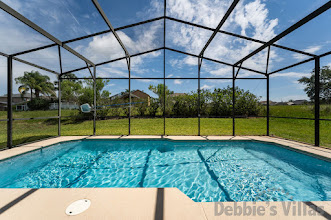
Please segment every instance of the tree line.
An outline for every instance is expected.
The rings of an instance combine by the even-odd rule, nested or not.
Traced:
[[[198,91],[192,91],[188,93],[176,94],[162,84],[157,85],[150,85],[148,89],[156,95],[156,99],[151,97],[149,100],[137,100],[133,98],[132,102],[144,102],[132,105],[131,112],[131,116],[144,116],[153,117],[162,116],[164,111],[166,116],[177,117],[196,117],[199,112],[202,117],[206,116],[229,117],[233,115],[233,102],[232,104],[233,91],[232,87],[220,88],[209,90],[204,89],[200,91],[200,101]],[[50,102],[57,102],[56,90],[57,90],[56,84],[51,82],[49,77],[41,74],[37,71],[25,72],[23,76],[15,78],[15,82],[20,85],[19,90],[22,96],[30,91],[31,95],[31,99],[28,103],[30,110],[48,110]],[[79,80],[72,72],[63,76],[61,83],[61,96],[63,101],[76,103],[79,105],[86,103],[93,105],[93,80]],[[111,93],[103,88],[111,81],[102,79],[96,79],[96,86],[97,106],[114,105],[119,104],[118,107],[107,107],[98,109],[98,116],[104,118],[118,116],[128,116],[129,112],[128,105],[121,105],[129,102],[128,97],[120,96],[117,98],[111,98]],[[235,92],[236,101],[235,108],[235,114],[242,116],[257,116],[265,112],[260,103],[260,98],[250,92],[236,87]],[[329,66],[324,66],[320,72],[320,98],[321,104],[327,104],[331,103],[331,70]],[[301,77],[298,82],[305,85],[304,90],[311,101],[314,101],[315,95],[315,73],[313,69],[310,77]],[[122,95],[128,94],[128,90],[123,90]]]

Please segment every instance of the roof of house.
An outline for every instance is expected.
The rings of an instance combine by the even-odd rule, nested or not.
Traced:
[[[186,95],[186,93],[174,93],[169,95],[171,96],[169,97],[174,97]]]
[[[132,90],[131,93],[131,97],[136,98],[144,98],[151,97],[148,94],[140,90]],[[123,93],[119,93],[114,95],[109,98],[113,99],[116,98],[120,98],[127,97],[129,94],[129,92],[121,92]]]
[[[18,94],[12,94],[12,97],[15,98],[22,98],[20,97],[27,98],[31,98],[31,94],[30,93],[26,93],[22,95],[20,93]],[[7,94],[2,95],[4,96],[0,96],[0,98],[7,98]],[[32,94],[32,97],[35,98],[35,94]]]
[[[295,100],[292,102],[296,104],[297,103],[304,103],[309,101],[305,100]]]

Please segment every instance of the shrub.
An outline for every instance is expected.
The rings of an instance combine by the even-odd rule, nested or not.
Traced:
[[[36,98],[34,99],[33,99],[27,103],[28,106],[30,110],[49,110],[49,107],[50,101],[43,98]]]

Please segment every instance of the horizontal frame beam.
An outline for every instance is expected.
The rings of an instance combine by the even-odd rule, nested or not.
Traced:
[[[271,118],[287,119],[291,119],[302,120],[315,120],[315,118],[311,118],[297,117],[291,117],[275,116],[268,116]],[[328,119],[320,118],[319,121],[331,121],[331,119]]]
[[[29,118],[13,118],[13,121],[18,120],[37,120],[52,119],[57,119],[60,117],[58,116],[53,116],[51,117],[43,117]]]
[[[291,65],[280,69],[276,70],[272,72],[270,72],[270,74],[274,74],[275,73],[280,72],[287,69],[300,65],[314,60],[314,58],[309,58],[311,59],[307,59]],[[331,51],[327,52],[317,56],[317,57],[321,58],[326,56],[331,55]]]
[[[260,47],[243,58],[234,64],[236,66],[241,63],[258,53],[267,47],[272,45],[274,43],[281,39],[292,32],[300,27],[313,19],[326,11],[331,8],[331,1],[328,2],[305,17],[290,27],[285,30],[281,33],[273,38],[265,44]]]
[[[116,28],[113,29],[116,31],[123,30],[129,28],[156,21],[160,20],[165,19],[193,26],[207,30],[214,31],[215,31],[215,28],[212,28],[197,24],[190,22],[184,21],[176,18],[165,16],[161,16],[163,17],[158,17],[153,19],[149,19],[144,21]],[[76,38],[61,42],[64,44],[66,44],[89,38],[96,36],[97,36],[111,32],[111,30],[107,30],[103,31],[80,37]],[[264,44],[268,42],[248,37],[233,33],[221,30],[217,32],[224,34],[243,39],[254,42]],[[304,55],[313,57],[316,56],[316,55],[288,47],[273,43],[271,46],[286,50]],[[24,51],[13,54],[11,55],[13,56],[17,56],[33,52],[40,50],[49,48],[58,45],[54,43],[55,44],[51,44],[39,47]]]
[[[91,65],[94,65],[93,62],[92,62],[65,44],[55,37],[25,17],[7,5],[1,1],[0,2],[0,8],[12,16],[28,26],[44,36],[50,40],[54,42],[58,45],[62,47],[79,58],[83,60]]]
[[[225,31],[221,30],[218,31],[218,32],[223,34],[228,35],[239,38],[254,42],[264,44],[268,42],[260,40],[259,40],[241,35]],[[215,29],[197,24],[185,21],[175,18],[170,17],[166,17],[166,19],[193,26],[207,30],[214,31],[215,31]],[[291,48],[277,44],[274,43],[270,46],[273,46],[282,49],[298,53],[304,55],[311,56],[313,57],[317,55],[309,53],[306,52]]]
[[[104,31],[98,32],[93,34],[87,35],[80,37],[72,39],[65,41],[63,41],[63,44],[66,44],[89,38],[96,36],[103,35],[101,34],[106,34],[111,32],[111,30],[106,30]],[[148,23],[149,23],[163,19],[165,17],[160,17],[152,19],[151,19],[136,23],[120,27],[113,29],[116,31],[117,31],[133,27]],[[28,53],[34,52],[40,50],[49,48],[58,45],[56,44],[51,44],[47,45],[24,51],[13,54],[11,55],[13,56],[17,56],[22,55]]]
[[[185,52],[178,50],[166,47],[165,49],[175,52],[191,56],[196,57],[198,58],[199,56],[197,55],[186,52]],[[223,64],[229,66],[233,66],[232,64],[225,62],[209,58],[205,57],[202,57],[203,59],[218,63]],[[253,72],[264,75],[266,74],[263,72],[262,72],[248,68],[244,67],[241,67],[241,69],[242,69]]]
[[[108,61],[103,62],[95,64],[95,66],[99,66],[114,62],[122,60],[128,58],[126,57],[122,57]],[[142,55],[158,51],[164,48],[162,47],[163,48],[159,48],[143,52],[131,55],[130,57],[133,57]],[[80,71],[88,68],[86,67],[83,67],[79,68],[65,72],[62,73],[61,76],[69,73]]]
[[[59,73],[53,70],[51,70],[45,67],[35,64],[19,58],[15,57],[12,56],[12,59],[19,62],[35,67],[40,69],[54,74],[59,75]],[[12,55],[10,55],[0,52],[0,55],[8,58],[8,57]]]
[[[18,120],[39,120],[52,119],[56,119],[60,118],[59,116],[55,116],[53,117],[45,117],[27,118],[13,118],[13,121]],[[316,119],[312,118],[296,117],[274,116],[270,115],[269,117],[272,118],[287,119],[304,120],[314,120]],[[213,117],[211,118],[231,118],[231,116],[217,116]],[[327,119],[321,118],[318,120],[323,121],[331,121],[331,119]],[[61,118],[65,118],[74,117],[76,116],[61,116]],[[9,120],[7,119],[0,119],[0,121],[1,121],[5,122]],[[112,78],[101,78],[104,79],[114,79]],[[257,116],[260,117],[266,117],[268,116]],[[239,118],[241,116],[236,116],[236,118]],[[207,78],[210,79],[212,78]],[[114,116],[109,116],[112,117]],[[161,79],[163,79],[162,77]],[[201,79],[203,79],[202,77]],[[250,77],[249,79],[251,79]],[[160,117],[162,117],[161,115]],[[256,117],[255,115],[254,117]],[[207,116],[206,118],[208,118]]]
[[[291,65],[277,70],[270,72],[269,75],[279,72],[283,71],[287,69],[289,69],[302,64],[309,62],[314,60],[314,58],[310,58],[310,59],[305,60]]]
[[[133,57],[138,56],[164,49],[175,52],[195,57],[200,57],[197,55],[185,52],[170,48],[166,47],[160,47],[162,48],[158,48],[140,53],[138,53],[130,56]],[[116,59],[115,59],[108,61],[107,61],[100,63],[95,64],[96,66],[100,66],[106,64],[126,59],[126,57],[121,57]],[[203,59],[218,63],[223,64],[229,66],[233,66],[232,64],[225,62],[209,58],[205,57],[203,57]],[[60,75],[62,75],[79,71],[80,71],[88,68],[86,67],[83,67],[64,72]],[[242,69],[260,74],[265,75],[265,73],[248,68],[244,67],[241,67],[241,69]]]
[[[138,77],[131,77],[130,79],[133,80],[164,80],[162,79],[169,80],[196,80],[200,79],[197,77],[188,77],[172,78],[168,78],[158,77],[160,78],[154,77],[146,77],[142,78]],[[128,79],[130,78],[120,77],[98,77],[95,79],[101,79],[120,80],[130,80]],[[199,77],[203,80],[210,80],[208,79],[217,80],[231,80],[234,78],[215,77],[217,78],[203,77]],[[82,78],[77,77],[79,78],[62,78],[62,80],[90,80],[94,78]],[[248,80],[264,80],[268,78],[236,78],[237,81],[237,79]]]

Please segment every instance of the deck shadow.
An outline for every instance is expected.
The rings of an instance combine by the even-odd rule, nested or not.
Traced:
[[[302,202],[305,204],[310,207],[310,208],[314,210],[322,216],[327,219],[331,219],[331,214],[327,212],[318,206],[316,205],[312,202]]]
[[[157,220],[163,220],[164,218],[164,188],[158,188],[157,190],[157,194],[155,210],[155,214],[154,219]]]
[[[7,204],[1,208],[0,209],[0,215],[2,214],[9,209],[18,203],[32,194],[38,190],[39,189],[31,189],[25,193],[12,201]]]

